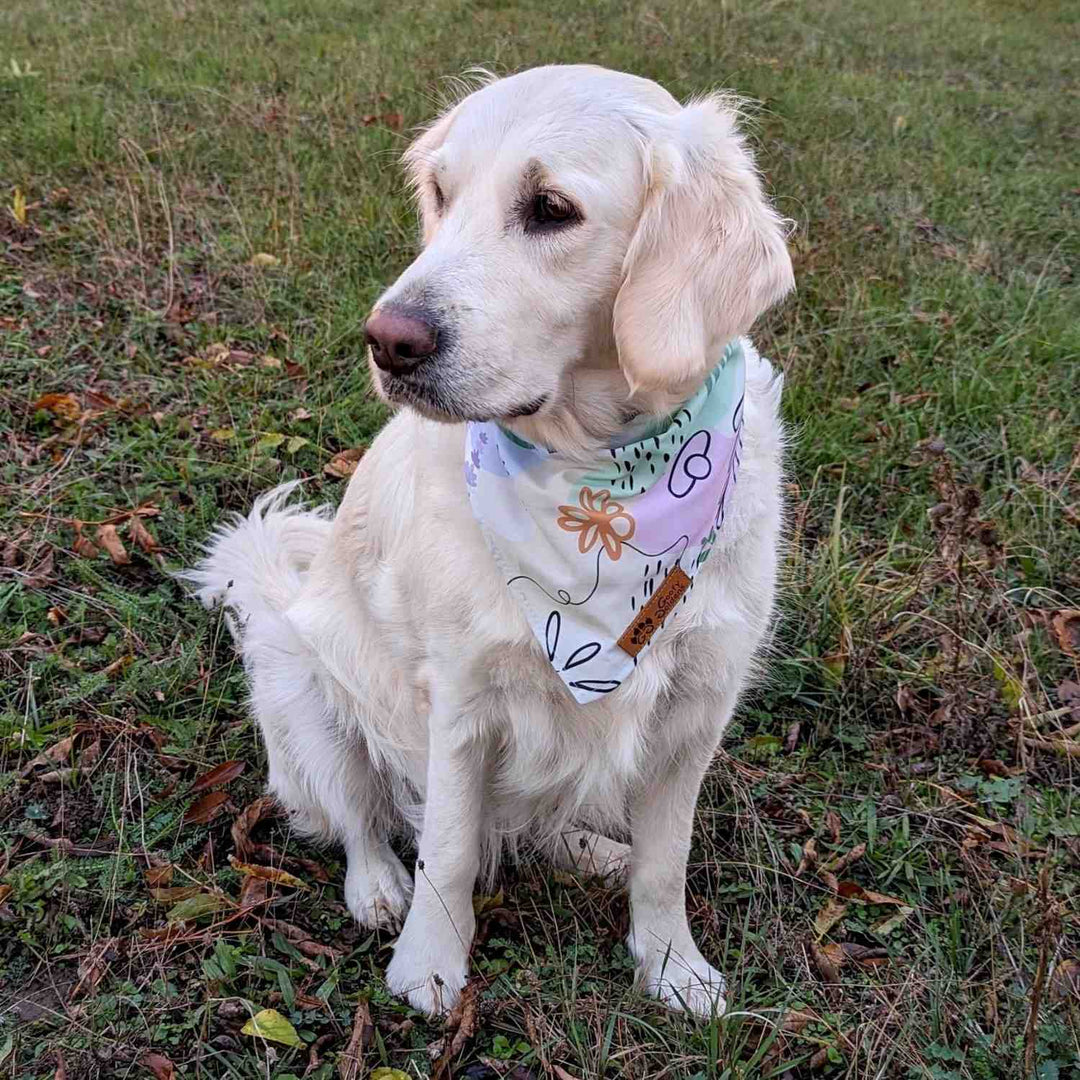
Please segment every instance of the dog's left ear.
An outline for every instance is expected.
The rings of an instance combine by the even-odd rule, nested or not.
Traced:
[[[735,110],[719,95],[692,102],[675,115],[656,118],[657,124],[633,124],[646,139],[646,193],[641,216],[625,257],[622,282],[614,307],[614,331],[621,367],[632,389],[679,392],[693,387],[718,360],[727,341],[748,331],[758,316],[792,289],[794,281],[782,218],[769,206],[749,151],[737,129]]]

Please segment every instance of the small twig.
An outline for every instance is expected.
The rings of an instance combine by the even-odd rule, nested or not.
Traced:
[[[1080,742],[1064,739],[1054,739],[1036,738],[1026,734],[1024,738],[1026,745],[1059,752],[1071,757],[1080,757]]]
[[[321,1065],[320,1052],[324,1047],[336,1037],[332,1032],[321,1036],[313,1043],[309,1049],[309,1053],[308,1064],[303,1076],[306,1077]]]
[[[73,518],[61,517],[53,514],[25,511],[18,511],[18,516],[25,518],[56,521],[74,527],[92,527],[121,524],[133,517],[154,517],[160,515],[160,510],[157,506],[148,505],[125,511],[117,511],[111,516],[102,520],[90,521]]]

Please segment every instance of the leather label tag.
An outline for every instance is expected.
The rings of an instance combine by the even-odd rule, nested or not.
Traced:
[[[636,657],[648,643],[681,599],[691,583],[691,578],[679,567],[674,567],[619,638],[617,644],[628,655]]]

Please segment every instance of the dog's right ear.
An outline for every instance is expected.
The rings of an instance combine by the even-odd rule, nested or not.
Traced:
[[[746,333],[759,315],[793,288],[792,266],[785,242],[785,223],[768,203],[747,145],[737,129],[736,113],[725,96],[713,95],[691,103],[673,116],[658,117],[643,126],[646,187],[644,206],[624,262],[623,282],[614,307],[614,328],[620,363],[632,391],[686,392],[718,361],[724,346],[735,336]]]

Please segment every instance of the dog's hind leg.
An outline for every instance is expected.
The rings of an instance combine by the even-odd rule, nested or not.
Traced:
[[[343,844],[348,862],[343,896],[352,914],[364,927],[399,927],[408,910],[413,888],[411,876],[391,848],[387,839],[392,820],[388,794],[361,738],[340,729],[317,661],[292,634],[274,648],[253,648],[258,629],[250,622],[244,636],[252,687],[252,705],[262,729],[269,760],[269,789],[292,814],[298,830]]]

